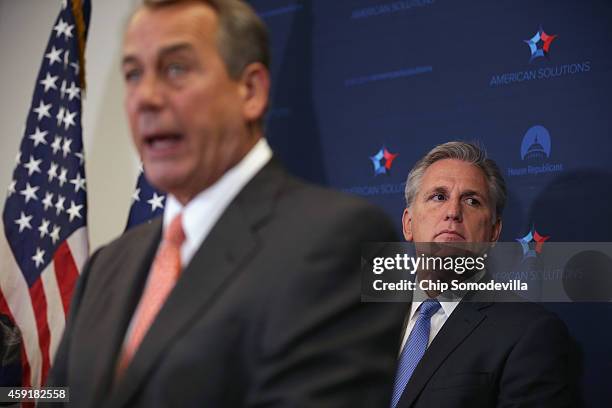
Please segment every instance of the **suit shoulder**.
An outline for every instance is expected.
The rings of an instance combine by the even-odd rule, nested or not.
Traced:
[[[161,217],[157,217],[149,221],[134,227],[126,231],[118,237],[98,249],[95,254],[99,254],[103,256],[109,254],[115,254],[129,251],[132,244],[139,242],[144,239],[149,239],[154,234],[159,234],[161,231]]]
[[[313,208],[312,205],[316,204],[314,208],[323,214],[328,213],[336,213],[339,211],[368,212],[376,216],[387,218],[387,215],[378,207],[363,198],[342,192],[326,187],[309,183],[289,176],[286,186],[284,198],[295,204],[301,204],[300,207],[309,208]]]
[[[487,316],[492,319],[505,325],[511,325],[523,330],[533,324],[538,324],[543,322],[547,322],[559,325],[565,327],[564,323],[557,315],[540,304],[524,301],[515,301],[513,302],[499,302],[495,303],[484,311]]]
[[[278,204],[307,219],[310,227],[350,224],[354,230],[362,229],[372,231],[385,231],[386,235],[375,238],[381,241],[393,241],[397,239],[394,225],[387,214],[380,208],[360,197],[354,196],[328,188],[308,183],[291,177],[288,181]]]

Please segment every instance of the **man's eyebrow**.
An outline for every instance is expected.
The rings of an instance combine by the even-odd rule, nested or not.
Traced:
[[[449,191],[447,187],[442,185],[438,186],[435,186],[425,191],[426,195],[429,195],[435,193],[446,193]]]
[[[161,48],[158,54],[159,58],[163,58],[171,54],[172,54],[184,51],[192,51],[194,48],[192,44],[185,42],[183,43],[179,43],[166,46]],[[137,63],[138,59],[134,54],[128,54],[123,57],[122,61],[122,65],[133,63]]]
[[[464,196],[482,196],[485,195],[481,192],[474,190],[472,190],[468,189],[461,192],[461,195]]]
[[[482,199],[487,200],[488,200],[488,196],[486,193],[474,190],[466,190],[461,192],[461,196],[463,197],[467,197],[476,196]]]
[[[159,54],[160,59],[170,54],[179,53],[177,52],[186,51],[192,51],[194,48],[192,44],[185,42],[181,43],[179,43],[170,45],[168,46],[162,47],[158,54]]]
[[[121,65],[123,66],[127,64],[134,64],[138,62],[138,60],[135,56],[131,55],[125,55],[122,59],[122,63]]]

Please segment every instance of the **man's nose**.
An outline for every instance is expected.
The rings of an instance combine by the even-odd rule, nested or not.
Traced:
[[[136,106],[138,110],[143,111],[155,110],[160,109],[163,105],[163,85],[155,75],[151,74],[148,74],[143,76],[136,90]]]
[[[448,199],[446,207],[446,213],[445,220],[452,220],[458,222],[462,222],[462,216],[461,199]]]

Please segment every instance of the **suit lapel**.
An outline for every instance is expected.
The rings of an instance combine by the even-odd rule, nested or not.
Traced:
[[[462,301],[444,324],[425,353],[412,375],[398,403],[398,407],[410,407],[415,401],[431,377],[451,353],[469,336],[485,317],[479,310],[488,305],[485,304],[468,302]]]
[[[82,360],[77,363],[86,366],[77,372],[88,372],[92,374],[87,378],[99,378],[98,382],[90,385],[94,388],[93,392],[82,393],[92,396],[92,406],[97,404],[107,396],[115,376],[115,366],[118,354],[122,344],[126,329],[141,293],[146,276],[159,241],[161,230],[161,219],[156,219],[148,225],[144,225],[133,231],[127,247],[124,254],[113,259],[114,264],[104,266],[115,273],[102,273],[104,280],[95,286],[96,289],[105,288],[89,298],[97,299],[96,303],[88,305],[89,315],[98,317],[82,322],[83,330],[91,339],[74,346],[88,350],[77,354],[92,356],[92,360]],[[106,337],[107,341],[100,341],[99,335]]]
[[[240,268],[257,250],[258,243],[257,228],[271,212],[279,185],[279,169],[275,163],[268,163],[230,204],[183,272],[179,280],[147,333],[133,359],[123,376],[125,380],[118,384],[116,392],[109,402],[108,406],[116,407],[125,406],[136,392],[167,349],[175,339],[190,328],[195,321],[202,318],[209,306],[223,290]]]

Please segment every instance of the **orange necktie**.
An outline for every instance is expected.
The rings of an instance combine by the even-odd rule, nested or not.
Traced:
[[[117,375],[121,376],[129,364],[147,332],[180,275],[181,265],[180,248],[186,238],[182,226],[182,218],[180,212],[172,221],[166,230],[152,265],[148,281],[133,318],[132,330],[128,339],[124,344],[117,369]]]

